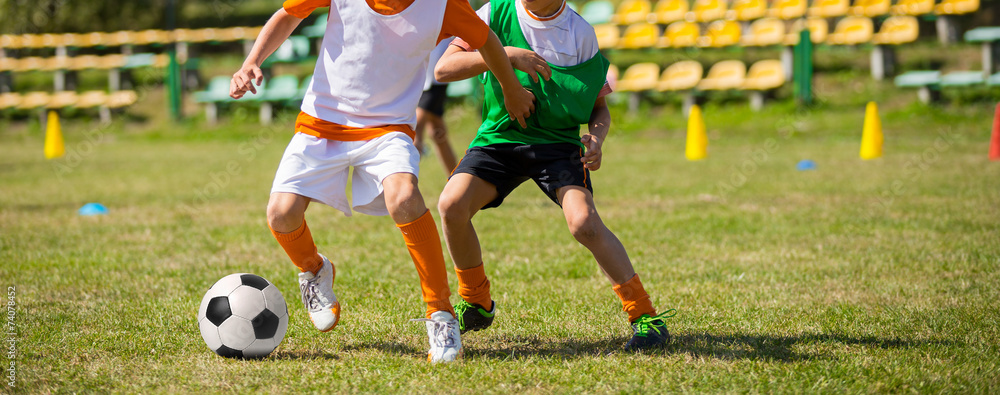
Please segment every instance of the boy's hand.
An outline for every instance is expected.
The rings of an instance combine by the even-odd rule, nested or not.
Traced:
[[[263,79],[263,74],[260,68],[253,64],[245,64],[241,69],[234,74],[231,81],[230,96],[234,99],[240,99],[248,90],[254,94],[258,93],[257,92],[254,82],[259,87]]]
[[[518,85],[512,89],[504,89],[504,103],[510,118],[517,121],[523,129],[527,127],[526,120],[535,109],[534,102],[535,98],[533,94],[522,86]]]
[[[598,137],[591,134],[584,134],[581,138],[581,142],[586,147],[586,151],[584,155],[581,159],[584,165],[584,168],[593,171],[597,170],[601,167],[602,155],[602,143],[598,138]]]
[[[547,82],[551,77],[551,69],[548,63],[543,58],[533,51],[521,48],[513,47],[505,47],[505,52],[510,59],[513,68],[526,73],[532,78],[534,82],[538,82],[540,74]]]

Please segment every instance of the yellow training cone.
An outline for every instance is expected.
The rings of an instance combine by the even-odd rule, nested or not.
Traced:
[[[61,157],[65,155],[65,150],[64,141],[61,132],[61,128],[59,120],[58,113],[54,111],[50,111],[48,114],[44,147],[44,154],[47,159],[53,159]]]
[[[693,105],[690,109],[687,131],[686,147],[685,154],[687,159],[691,161],[701,160],[707,157],[707,146],[708,144],[705,126],[699,105]]]
[[[878,113],[876,102],[869,102],[867,105],[863,128],[863,132],[860,151],[860,157],[865,160],[876,159],[882,157],[883,153],[883,135],[880,120]]]

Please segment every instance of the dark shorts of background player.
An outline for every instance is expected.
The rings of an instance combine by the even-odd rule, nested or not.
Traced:
[[[441,118],[444,114],[445,110],[445,103],[447,96],[447,84],[432,84],[429,88],[422,93],[418,103],[418,107],[424,110],[434,114]]]
[[[509,194],[522,183],[530,179],[534,180],[541,190],[554,202],[558,205],[557,190],[563,186],[582,186],[593,193],[589,172],[582,164],[583,148],[575,144],[565,143],[529,145],[511,143],[469,148],[452,174],[466,173],[480,178],[496,187],[498,195],[496,199],[484,206],[483,209],[498,207]]]

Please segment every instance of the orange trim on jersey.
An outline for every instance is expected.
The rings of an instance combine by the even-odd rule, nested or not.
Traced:
[[[301,133],[330,140],[343,141],[365,141],[374,139],[393,132],[401,132],[407,134],[411,139],[415,139],[415,133],[409,125],[402,124],[396,125],[386,125],[362,128],[346,126],[316,118],[304,112],[300,112],[296,120],[295,131]]]
[[[529,10],[525,9],[526,13],[533,19],[540,21],[549,21],[554,19],[558,17],[565,10],[567,2],[563,1],[558,11],[551,16],[543,17],[538,16]]]
[[[367,3],[372,10],[382,15],[394,15],[400,13],[412,4],[414,0],[366,0]]]
[[[457,37],[462,39],[469,44],[473,50],[479,49],[485,44],[491,31],[488,25],[480,19],[467,0],[447,0],[441,31],[437,40],[439,42],[450,37]]]
[[[300,19],[304,19],[310,15],[315,9],[323,7],[330,7],[331,3],[331,0],[285,0],[282,6],[283,8],[288,14]]]

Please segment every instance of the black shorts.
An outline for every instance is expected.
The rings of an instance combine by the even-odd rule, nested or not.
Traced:
[[[447,96],[447,84],[432,84],[431,87],[426,90],[422,93],[418,103],[419,108],[434,114],[440,117],[444,116],[445,107],[445,103]]]
[[[511,143],[469,148],[452,174],[467,173],[482,179],[495,186],[498,194],[497,198],[483,207],[483,209],[500,206],[505,198],[522,183],[530,179],[534,180],[541,190],[554,202],[558,205],[557,190],[562,187],[574,185],[583,187],[593,192],[589,176],[589,170],[585,169],[582,162],[583,148],[575,144],[565,143],[529,145]]]

